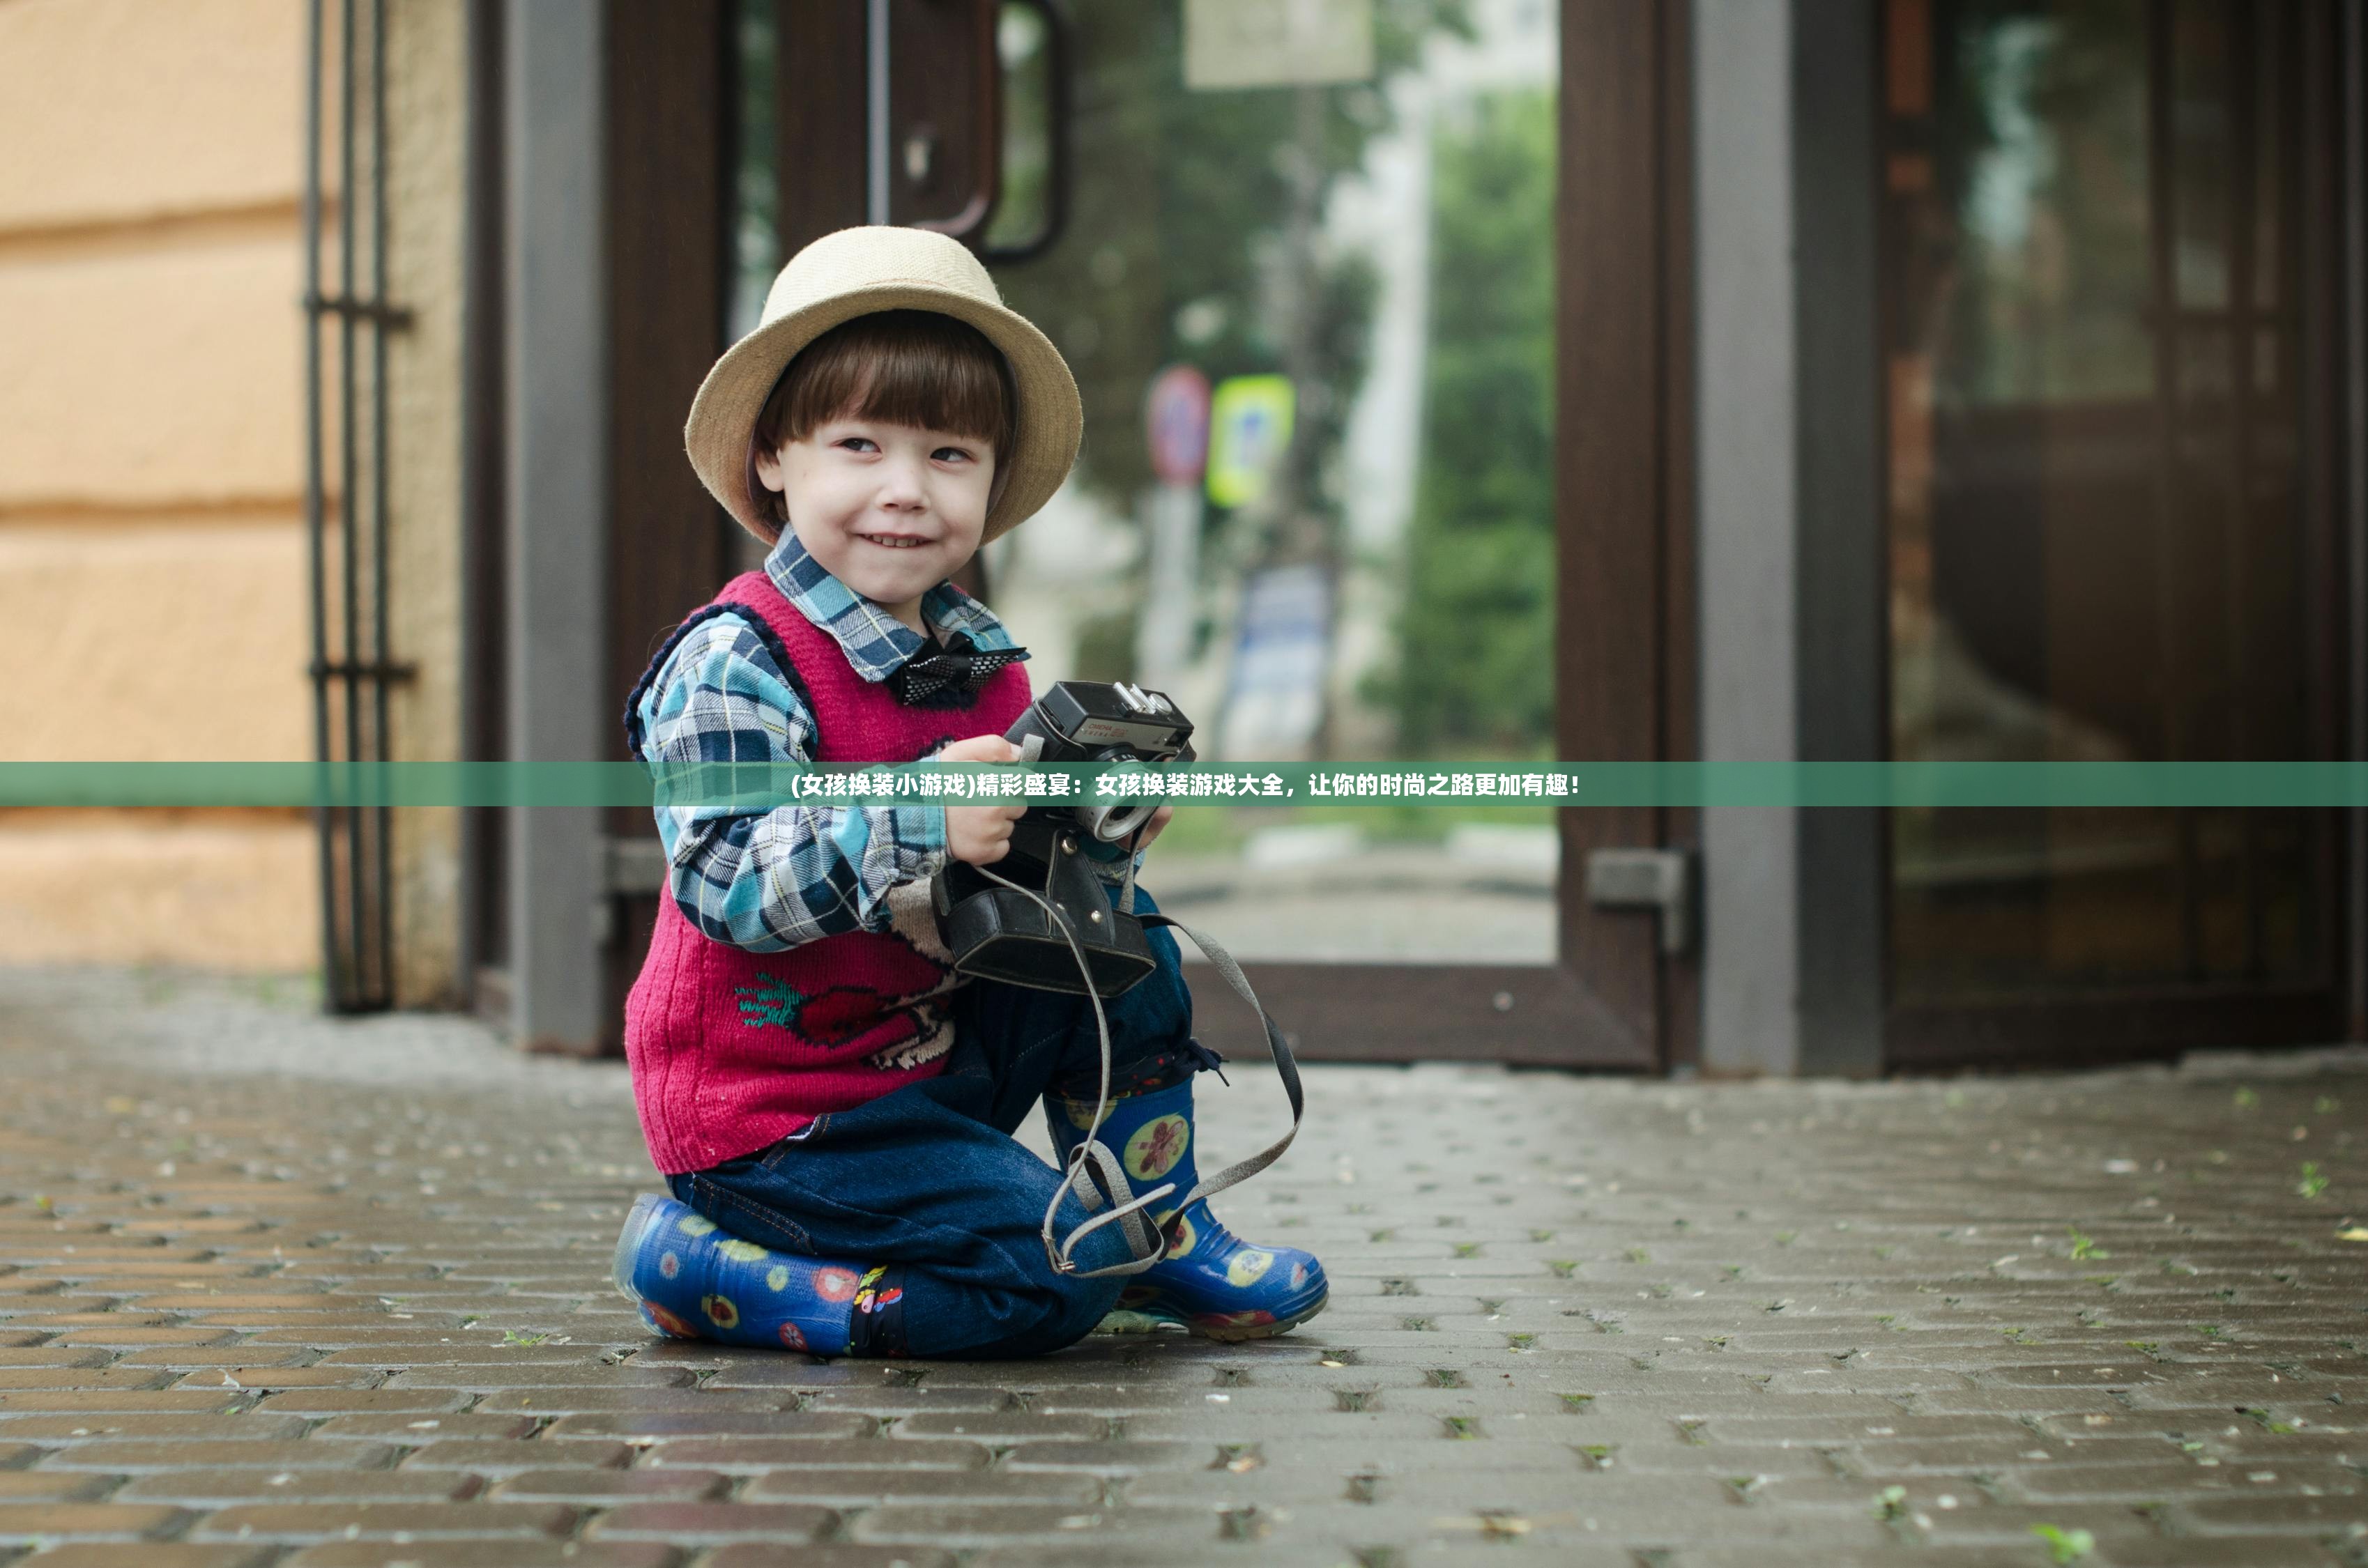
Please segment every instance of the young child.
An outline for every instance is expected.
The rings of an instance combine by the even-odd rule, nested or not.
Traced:
[[[1091,1125],[1102,1069],[1090,1000],[954,975],[934,929],[928,882],[948,858],[988,866],[1002,857],[1023,803],[781,806],[762,813],[661,807],[671,887],[627,1010],[626,1041],[642,1126],[673,1197],[639,1199],[619,1241],[614,1278],[666,1335],[839,1355],[988,1358],[1042,1354],[1075,1343],[1116,1309],[1224,1340],[1281,1334],[1322,1309],[1327,1285],[1311,1254],[1242,1244],[1197,1201],[1180,1215],[1154,1211],[1169,1241],[1166,1260],[1135,1275],[1090,1277],[1133,1256],[1116,1223],[1081,1238],[1069,1273],[1055,1268],[1039,1232],[1063,1177],[1009,1136],[1040,1099],[1064,1157]],[[989,609],[946,581],[981,548],[1037,511],[1070,471],[1082,428],[1077,390],[1057,349],[1001,301],[982,265],[956,241],[923,231],[878,226],[839,232],[801,250],[774,282],[761,325],[721,357],[696,397],[685,436],[705,485],[772,552],[676,629],[629,699],[628,738],[646,762],[1019,760],[1004,733],[1031,700],[1019,649]],[[1196,1041],[1175,937],[1151,928],[1156,972],[1106,1006],[1114,1099],[1099,1139],[1120,1155],[1135,1197],[1163,1183],[1195,1186],[1191,1075],[1216,1059]],[[1064,1237],[1089,1217],[1073,1195],[1057,1217]],[[1132,870],[1115,848],[1106,877]]]

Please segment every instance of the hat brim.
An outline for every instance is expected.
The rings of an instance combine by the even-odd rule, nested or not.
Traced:
[[[1075,380],[1058,351],[1033,324],[1011,311],[951,290],[921,282],[888,282],[859,288],[784,314],[750,333],[721,356],[699,389],[684,430],[689,459],[706,487],[741,525],[768,542],[779,536],[779,524],[748,491],[748,443],[764,403],[792,358],[823,333],[859,316],[892,310],[922,310],[945,314],[974,326],[1006,357],[1019,398],[1013,451],[996,454],[1003,489],[985,523],[982,542],[994,540],[1037,511],[1055,494],[1075,463],[1082,433],[1082,408]]]

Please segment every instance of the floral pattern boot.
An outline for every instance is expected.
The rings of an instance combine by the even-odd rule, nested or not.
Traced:
[[[820,1356],[895,1353],[894,1346],[849,1343],[871,1338],[875,1321],[895,1312],[902,1295],[881,1270],[777,1252],[731,1234],[672,1198],[645,1193],[638,1199],[621,1232],[613,1264],[613,1279],[620,1293],[636,1302],[648,1326],[671,1337],[803,1351]]]
[[[1280,1335],[1321,1311],[1329,1290],[1320,1261],[1304,1250],[1247,1244],[1215,1218],[1203,1199],[1180,1212],[1155,1206],[1152,1211],[1169,1239],[1164,1261],[1129,1280],[1109,1329],[1148,1328],[1162,1323],[1178,1324],[1196,1335],[1224,1342]],[[1191,1079],[1167,1088],[1114,1099],[1099,1131],[1100,1141],[1118,1154],[1135,1195],[1171,1181],[1179,1198],[1197,1184]],[[1064,1161],[1092,1121],[1095,1103],[1046,1096],[1047,1119],[1055,1146]]]

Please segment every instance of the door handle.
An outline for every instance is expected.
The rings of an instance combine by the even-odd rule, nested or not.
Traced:
[[[1603,848],[1588,853],[1585,863],[1585,890],[1588,903],[1595,908],[1617,911],[1640,910],[1656,912],[1658,921],[1658,948],[1663,958],[1681,958],[1692,949],[1700,935],[1700,865],[1698,853],[1681,848]]]
[[[1036,258],[1058,242],[1068,220],[1074,165],[1071,124],[1074,35],[1070,20],[1058,0],[1006,0],[1037,13],[1043,29],[1046,80],[1047,157],[1043,222],[1036,233],[1022,241],[978,246],[983,261],[1016,263]],[[998,87],[992,108],[996,116],[988,144],[996,148],[996,202],[1001,194],[1000,165],[1002,146],[1000,60],[996,59]],[[977,226],[982,236],[992,213],[992,204]]]

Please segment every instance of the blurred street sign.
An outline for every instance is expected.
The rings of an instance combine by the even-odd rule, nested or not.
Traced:
[[[1217,384],[1212,398],[1206,484],[1209,500],[1219,506],[1236,507],[1252,504],[1267,495],[1291,443],[1295,408],[1293,384],[1283,375],[1232,377]]]
[[[1375,74],[1373,0],[1185,0],[1185,83],[1189,89],[1203,90],[1368,81]]]
[[[1212,391],[1205,374],[1190,365],[1176,365],[1160,371],[1151,382],[1145,403],[1146,436],[1153,470],[1157,478],[1170,484],[1191,484],[1201,478],[1209,453]]]

